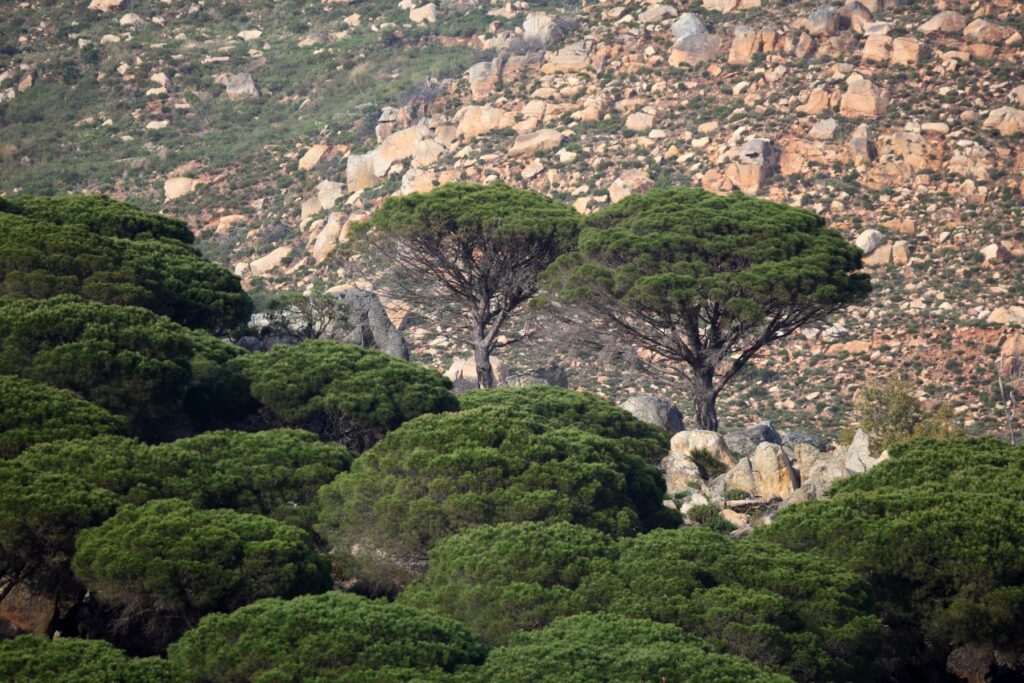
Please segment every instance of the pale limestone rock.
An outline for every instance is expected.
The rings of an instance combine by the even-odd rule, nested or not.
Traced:
[[[374,162],[373,153],[368,154],[356,155],[349,155],[346,168],[346,183],[349,191],[354,193],[374,186],[378,183],[378,178],[374,170]]]
[[[864,78],[850,83],[840,102],[840,114],[846,117],[876,117],[885,113],[888,106],[888,93]]]
[[[864,255],[869,255],[884,244],[886,240],[885,236],[880,231],[873,229],[867,229],[860,233],[855,241],[856,246],[861,249]]]
[[[809,131],[810,137],[819,140],[828,140],[832,139],[838,127],[837,121],[832,118],[819,120]]]
[[[973,21],[965,27],[963,33],[965,38],[969,41],[979,43],[1002,43],[1012,36],[1014,33],[1013,29],[979,18]]]
[[[1009,137],[1024,131],[1024,110],[1017,109],[1009,107],[1001,107],[991,111],[983,124],[983,128],[996,130],[1001,135],[1005,137]]]
[[[881,63],[889,60],[891,55],[893,40],[889,35],[870,35],[865,42],[862,58],[864,61]]]
[[[279,267],[290,254],[291,250],[291,246],[282,246],[275,249],[266,255],[250,262],[248,266],[249,274],[254,277],[259,277]]]
[[[232,74],[228,73],[219,75],[214,78],[215,82],[225,87],[228,98],[234,100],[259,97],[259,92],[252,77],[249,73],[244,73]]]
[[[471,357],[469,358],[455,359],[445,373],[446,377],[452,382],[454,391],[459,392],[469,391],[477,388],[478,383],[475,360]],[[493,378],[496,386],[503,384],[509,379],[505,364],[499,359],[492,357],[491,361]]]
[[[462,108],[456,115],[458,134],[462,136],[464,140],[469,141],[476,137],[498,129],[511,127],[515,122],[515,113],[487,105],[471,105]]]
[[[994,324],[1011,325],[1024,325],[1024,306],[1003,306],[993,309],[986,319],[986,322]]]
[[[961,31],[966,27],[967,23],[963,15],[952,11],[943,11],[933,17],[918,27],[921,32],[927,34],[939,32],[948,33],[956,33]]]
[[[717,432],[706,430],[693,429],[681,431],[673,436],[670,443],[670,452],[684,455],[688,455],[694,451],[699,450],[707,451],[713,458],[727,465],[733,465],[736,461],[729,451],[723,436]]]
[[[609,187],[608,193],[612,203],[617,202],[632,194],[639,192],[643,192],[649,189],[653,186],[653,181],[650,177],[647,172],[641,169],[630,169],[623,172]]]
[[[437,7],[433,2],[423,6],[411,9],[409,13],[410,19],[413,23],[420,24],[425,23],[434,24],[437,20]]]
[[[913,38],[907,37],[894,38],[892,45],[892,54],[891,59],[894,64],[905,65],[915,65],[919,61],[921,45],[919,41]]]
[[[171,201],[190,194],[195,190],[199,183],[196,179],[184,177],[173,177],[165,180],[164,185],[165,201]]]
[[[709,32],[698,14],[688,12],[681,15],[671,26],[671,30],[675,39],[679,40],[686,37],[697,34],[705,34]]]
[[[530,155],[534,155],[539,152],[554,149],[561,145],[562,135],[557,130],[551,129],[541,129],[534,132],[521,135],[518,136],[508,154],[512,157]]]
[[[467,73],[468,80],[472,97],[477,100],[485,98],[493,92],[499,78],[501,69],[501,62],[497,58],[491,61],[480,62],[475,64],[470,67]]]
[[[669,57],[669,65],[674,66],[679,66],[683,64],[694,66],[715,59],[722,50],[722,40],[718,35],[705,33],[697,33],[685,37],[675,42]]]
[[[529,180],[542,173],[545,167],[539,159],[534,159],[524,167],[520,174],[523,179]]]
[[[302,171],[308,171],[315,167],[320,161],[329,148],[327,144],[315,144],[310,147],[300,159],[298,163],[298,169]]]
[[[107,12],[121,8],[124,4],[124,0],[92,0],[87,9],[103,12]]]
[[[534,12],[527,15],[523,23],[523,38],[529,46],[548,47],[564,37],[564,32],[553,15],[542,12]]]
[[[631,113],[626,119],[625,124],[626,129],[637,132],[641,132],[649,130],[654,126],[654,114],[640,111]]]

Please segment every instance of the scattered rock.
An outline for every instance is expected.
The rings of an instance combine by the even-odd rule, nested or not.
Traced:
[[[952,11],[943,11],[933,17],[918,27],[921,32],[925,34],[929,34],[938,32],[949,33],[957,33],[961,31],[966,27],[967,23],[963,15]]]
[[[864,78],[850,83],[846,92],[843,96],[840,103],[840,115],[847,117],[876,117],[885,113],[888,106],[888,93]]]
[[[119,9],[124,6],[124,0],[91,0],[88,9],[103,12],[107,12]]]
[[[259,92],[250,73],[238,73],[236,74],[222,74],[215,77],[213,81],[225,87],[228,98],[232,100],[236,100],[259,97]]]
[[[1008,137],[1024,132],[1024,110],[1017,109],[1009,107],[1001,107],[991,111],[983,124],[983,128],[996,130],[1001,136]]]
[[[608,190],[610,202],[615,203],[634,193],[643,192],[653,187],[653,181],[647,172],[641,169],[629,169],[621,174],[611,185]]]
[[[509,156],[515,157],[520,156],[533,155],[539,152],[555,149],[561,145],[562,135],[557,130],[551,129],[542,129],[537,131],[518,136],[509,152]]]
[[[165,201],[170,201],[190,194],[195,190],[200,181],[191,178],[183,177],[173,177],[165,180],[164,187]]]

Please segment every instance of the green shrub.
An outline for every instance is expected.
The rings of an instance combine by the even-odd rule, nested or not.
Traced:
[[[140,504],[159,498],[182,498],[203,509],[228,508],[240,512],[261,514],[311,530],[316,517],[317,489],[349,466],[352,456],[343,446],[320,442],[315,435],[297,430],[278,429],[254,433],[226,431],[211,432],[161,445],[149,446],[129,439],[104,437],[38,445],[23,454],[17,462],[41,471],[72,473],[121,496],[125,502]]]
[[[69,562],[74,552],[75,535],[82,529],[99,524],[113,514],[117,505],[116,496],[71,474],[39,472],[13,461],[0,461],[0,583],[26,581],[43,592],[59,593],[78,585],[70,571]]]
[[[248,683],[252,681],[291,681],[307,683],[328,683],[334,681],[385,682],[434,679],[437,675],[480,664],[486,653],[484,645],[466,628],[451,619],[381,600],[369,600],[350,594],[331,592],[319,595],[300,597],[290,600],[264,599],[229,614],[210,614],[169,649],[169,660],[180,668],[185,683]]]
[[[708,449],[696,449],[689,454],[691,459],[697,467],[702,478],[709,480],[717,476],[726,472],[729,468],[723,462],[713,457]]]
[[[169,640],[210,612],[230,611],[261,598],[322,592],[330,587],[327,560],[310,549],[307,534],[298,528],[261,516],[238,513],[230,509],[197,510],[184,500],[169,499],[152,501],[142,506],[126,505],[100,526],[79,533],[72,567],[78,579],[105,604],[116,606],[150,634],[154,645]]]
[[[252,396],[273,414],[266,418],[269,422],[306,428],[329,440],[337,440],[358,451],[366,448],[388,431],[421,414],[457,410],[458,403],[446,378],[432,370],[413,363],[399,360],[378,351],[326,340],[314,340],[291,346],[278,346],[268,352],[238,358],[233,364],[250,383]]]
[[[226,360],[242,352],[205,333],[188,329],[144,309],[102,304],[67,295],[42,300],[0,298],[0,371],[73,391],[113,413],[128,417],[135,429],[151,438],[165,432],[186,430],[186,404],[205,395],[208,402],[216,405],[220,369]]]
[[[800,681],[864,681],[876,679],[875,663],[880,649],[881,625],[872,612],[874,606],[868,584],[854,573],[814,555],[791,552],[783,547],[755,539],[736,540],[707,529],[688,528],[655,532],[619,541],[617,560],[606,573],[593,575],[584,585],[592,606],[623,615],[676,624],[685,632],[704,639],[713,649],[741,656]]]
[[[357,575],[391,584],[422,573],[430,549],[445,538],[469,526],[510,521],[572,522],[614,534],[630,534],[663,525],[677,525],[680,517],[662,505],[666,485],[659,471],[618,441],[572,428],[553,428],[550,422],[511,409],[492,407],[435,415],[424,415],[394,431],[355,461],[352,469],[321,490],[321,531],[337,550],[360,549],[354,557]],[[380,569],[385,576],[373,576]]]
[[[944,666],[949,650],[961,643],[1018,650],[1024,636],[1024,528],[1024,449],[987,439],[917,440],[892,448],[892,458],[862,475],[835,484],[828,500],[798,505],[783,510],[762,534],[793,549],[817,551],[861,573],[873,585],[882,617],[893,633],[887,642],[893,654],[921,667]]]
[[[502,388],[490,390],[475,390],[463,394],[458,398],[463,409],[490,406],[500,406],[521,411],[563,427],[574,426],[582,430],[606,437],[620,440],[650,463],[656,465],[663,459],[669,447],[669,435],[663,430],[639,420],[610,401],[594,394],[547,386],[536,386],[523,388]]]
[[[674,626],[607,614],[587,614],[559,619],[541,631],[520,633],[508,646],[491,651],[480,678],[491,683],[521,683],[525,681],[558,681],[562,683],[618,683],[624,681],[685,681],[689,683],[783,683],[791,679],[770,673],[739,657],[708,652],[703,645]]]
[[[156,658],[130,658],[107,642],[72,638],[59,638],[54,640],[33,636],[21,636],[12,640],[0,641],[0,679],[14,683],[178,683],[176,674],[167,662]]]
[[[612,557],[615,549],[613,540],[602,532],[562,522],[554,524],[528,523],[509,523],[471,528],[441,542],[429,555],[429,567],[423,579],[408,586],[398,600],[411,606],[427,608],[466,623],[489,644],[504,644],[515,631],[540,629],[556,618],[585,611],[588,606],[576,590],[597,563]]]
[[[0,376],[0,459],[10,459],[34,444],[104,434],[114,434],[124,432],[126,425],[124,421],[105,410],[83,399],[71,391],[60,389],[10,376]]]

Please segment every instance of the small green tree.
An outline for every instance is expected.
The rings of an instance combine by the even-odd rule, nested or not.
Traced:
[[[13,461],[0,461],[0,599],[16,585],[23,581],[40,591],[58,594],[75,591],[78,585],[70,571],[69,562],[74,553],[74,537],[81,530],[101,523],[116,511],[117,499],[112,493],[94,486],[71,474],[57,473],[42,473]]]
[[[121,651],[106,642],[73,638],[52,639],[26,635],[10,640],[0,641],[0,679],[14,683],[178,683],[177,673],[169,663],[157,658],[129,658]]]
[[[579,216],[568,206],[529,191],[512,188],[500,183],[485,185],[448,183],[430,192],[389,198],[357,234],[364,256],[375,272],[376,287],[429,317],[443,310],[451,316],[442,322],[457,341],[468,340],[473,349],[479,388],[488,388],[494,384],[490,355],[497,349],[519,340],[508,329],[512,316],[537,292],[537,277],[553,260],[573,246],[579,227]]]
[[[71,391],[56,388],[11,376],[0,375],[0,459],[10,459],[34,444],[104,434],[124,433],[127,425],[124,420],[85,400]]]
[[[449,381],[437,372],[413,363],[399,360],[378,351],[327,340],[314,340],[291,346],[279,346],[266,353],[253,354],[240,358],[232,364],[249,383],[252,396],[259,402],[260,423],[264,425],[284,425],[301,427],[317,433],[324,439],[340,441],[356,451],[364,450],[389,430],[420,414],[455,410],[458,406]]]
[[[900,378],[883,382],[871,383],[859,390],[854,399],[853,409],[855,425],[865,431],[873,448],[878,452],[884,451],[897,444],[915,438],[953,438],[961,433],[954,421],[951,410],[945,404],[932,412],[927,411],[915,394],[913,384]]]
[[[423,579],[408,586],[399,597],[400,602],[450,616],[468,625],[490,645],[502,645],[515,631],[541,629],[556,618],[583,612],[591,606],[577,588],[595,569],[595,565],[614,557],[616,549],[612,538],[596,530],[565,523],[503,523],[471,528],[443,541],[430,552],[428,569]]]
[[[316,519],[317,489],[348,468],[353,456],[341,445],[321,442],[314,434],[298,430],[277,429],[254,433],[217,431],[154,446],[119,437],[104,437],[38,445],[23,454],[17,462],[40,471],[71,473],[121,496],[125,502],[140,504],[159,498],[182,498],[203,509],[229,508],[239,512],[265,515],[310,530]]]
[[[625,444],[572,427],[561,428],[517,410],[494,407],[418,417],[395,430],[355,461],[351,469],[321,490],[321,532],[338,552],[339,560],[352,562],[348,569],[365,581],[393,587],[423,573],[429,550],[444,538],[473,525],[513,521],[571,522],[616,534],[632,534],[655,527],[678,525],[680,516],[661,505],[666,485],[659,471]]]
[[[228,509],[198,510],[184,500],[167,499],[152,501],[142,506],[126,505],[102,525],[80,532],[72,565],[77,578],[104,603],[121,608],[126,626],[140,627],[148,633],[156,650],[178,636],[184,629],[195,625],[201,616],[210,612],[230,611],[261,598],[321,592],[331,588],[327,560],[311,550],[306,532],[263,516],[243,514]]]
[[[491,651],[482,672],[482,679],[494,683],[520,683],[524,681],[558,681],[566,683],[618,683],[622,681],[685,681],[689,683],[731,683],[737,681],[753,683],[785,683],[791,679],[766,671],[739,657],[711,653],[698,641],[674,626],[607,614],[587,614],[562,618],[540,631],[521,633],[506,647]]]
[[[350,328],[348,319],[350,312],[349,305],[339,296],[328,292],[322,282],[318,281],[308,292],[285,292],[270,299],[264,314],[268,322],[262,333],[281,336],[295,342],[325,338],[337,338]]]
[[[571,305],[577,324],[611,334],[623,342],[637,345],[667,360],[684,364],[693,399],[697,427],[718,430],[716,400],[724,388],[764,347],[866,298],[870,290],[869,276],[861,272],[861,252],[811,212],[736,194],[724,198],[696,188],[659,188],[642,195],[633,195],[591,216],[580,235],[577,250],[558,258],[541,280],[560,302]]]
[[[315,683],[334,681],[365,681],[370,682],[444,680],[443,675],[482,663],[487,649],[468,629],[453,620],[382,600],[369,600],[350,594],[334,592],[288,600],[264,599],[229,614],[209,615],[169,649],[169,660],[180,668],[185,683],[248,683],[252,681],[307,681]]]

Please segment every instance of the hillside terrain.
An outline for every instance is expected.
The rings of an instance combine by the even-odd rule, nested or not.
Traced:
[[[826,330],[806,330],[767,352],[720,401],[723,422],[738,424],[763,419],[832,431],[846,422],[854,391],[874,377],[906,376],[926,401],[949,404],[971,432],[1000,430],[997,383],[999,359],[1024,350],[1024,66],[1024,5],[1010,0],[862,0],[844,5],[782,0],[491,4],[454,0],[419,6],[404,1],[36,0],[8,4],[0,14],[0,193],[103,193],[188,220],[204,253],[234,270],[250,289],[297,289],[319,280],[338,287],[350,279],[332,249],[346,240],[351,222],[367,216],[390,194],[428,190],[448,180],[504,181],[561,199],[584,213],[661,184],[693,184],[720,193],[738,191],[815,210],[864,250],[875,288],[869,305],[852,309]],[[502,359],[513,373],[557,361],[567,368],[570,383],[619,399],[638,389],[676,399],[688,415],[687,399],[673,378],[629,368],[649,362],[594,344],[541,315],[523,323],[538,334]],[[410,318],[404,324],[417,360],[442,369],[467,352],[444,340],[437,325]]]

